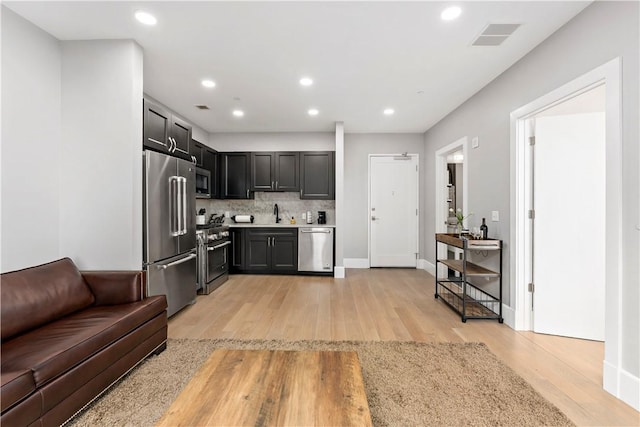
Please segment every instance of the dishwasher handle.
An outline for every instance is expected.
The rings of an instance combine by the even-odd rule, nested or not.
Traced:
[[[300,232],[303,233],[317,233],[330,234],[331,232],[332,231],[328,229],[324,230],[311,230],[301,229]]]

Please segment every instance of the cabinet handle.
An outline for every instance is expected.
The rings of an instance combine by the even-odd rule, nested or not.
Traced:
[[[249,189],[247,189],[246,192],[246,197],[248,200],[249,196]]]
[[[278,188],[278,181],[275,182],[275,187]]]
[[[274,181],[272,181],[271,186],[272,191],[274,188]]]
[[[272,239],[272,247],[275,247],[275,241],[276,243],[275,238],[275,237],[270,238]]]
[[[300,192],[300,196],[301,198],[303,194],[303,190],[301,186]]]

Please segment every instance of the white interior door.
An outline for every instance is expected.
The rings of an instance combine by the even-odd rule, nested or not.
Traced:
[[[418,157],[414,156],[370,156],[370,210],[369,214],[370,230],[370,266],[375,267],[416,267],[417,263],[418,243]]]
[[[533,323],[535,332],[604,341],[605,276],[605,113],[587,113],[536,118],[533,173],[533,203],[535,211],[533,226],[533,278],[535,289],[533,296]]]

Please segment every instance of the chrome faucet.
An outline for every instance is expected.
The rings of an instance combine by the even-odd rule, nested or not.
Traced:
[[[277,204],[274,204],[274,214],[276,217],[275,221],[278,223],[282,220],[281,219],[279,216],[279,209]]]

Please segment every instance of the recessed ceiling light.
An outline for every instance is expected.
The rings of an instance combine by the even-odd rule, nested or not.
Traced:
[[[446,21],[453,20],[459,17],[462,11],[460,7],[456,6],[452,6],[447,8],[441,13],[441,19]]]
[[[212,88],[216,86],[215,82],[213,80],[205,79],[206,80],[202,80],[201,84],[205,87],[210,88]]]
[[[395,113],[394,109],[390,108],[386,108],[383,112],[384,115],[393,115]]]
[[[244,116],[244,112],[241,110],[233,110],[232,114],[236,117],[242,117]]]
[[[308,110],[308,114],[311,116],[317,116],[319,114],[319,110],[315,109],[314,110],[313,108]]]
[[[302,86],[310,86],[313,84],[313,80],[311,78],[307,77],[304,77],[299,80],[301,81],[299,81]]]
[[[135,12],[135,18],[140,22],[146,25],[154,25],[157,23],[157,19],[154,16],[147,12],[140,10]]]

